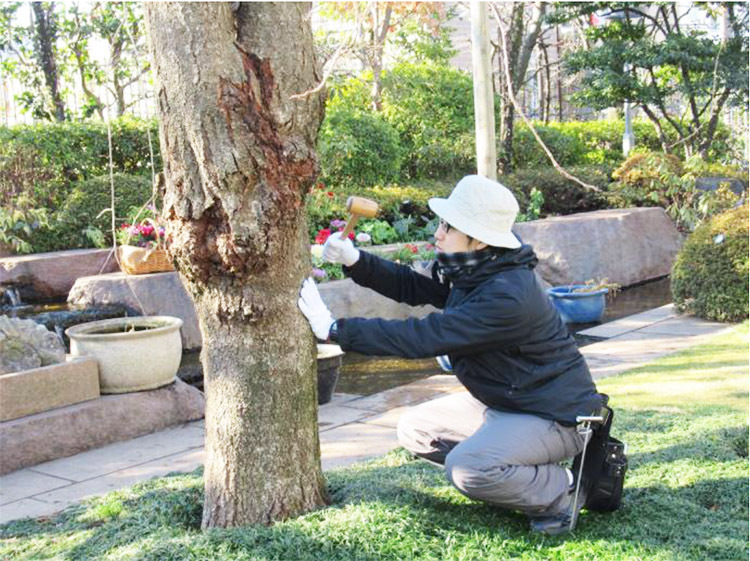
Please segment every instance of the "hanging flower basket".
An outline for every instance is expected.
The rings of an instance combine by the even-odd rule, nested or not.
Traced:
[[[122,244],[119,248],[118,255],[121,269],[126,273],[134,275],[161,272],[173,271],[174,269],[164,245],[164,229],[156,224],[153,220],[146,218],[138,224],[131,225],[127,224],[123,225],[118,235]]]
[[[149,248],[143,248],[129,245],[119,246],[119,253],[120,267],[125,273],[133,275],[172,271],[174,268],[165,249],[159,247]]]

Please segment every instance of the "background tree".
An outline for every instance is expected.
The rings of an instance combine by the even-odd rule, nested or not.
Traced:
[[[146,3],[146,17],[152,44],[166,182],[163,211],[172,240],[170,250],[182,278],[194,300],[203,336],[202,360],[206,392],[206,445],[204,527],[267,523],[323,506],[326,496],[320,463],[315,372],[315,346],[308,325],[296,306],[301,281],[311,268],[303,201],[319,169],[313,146],[324,109],[321,94],[290,98],[314,87],[320,80],[316,66],[307,3],[238,3],[233,13],[230,3],[157,3]]]
[[[59,78],[57,60],[57,18],[54,10],[55,4],[51,2],[32,2],[32,9],[34,17],[34,35],[36,59],[42,70],[47,90],[52,104],[54,117],[58,121],[64,121],[66,116],[65,106],[59,91]]]
[[[510,3],[492,3],[492,13],[497,24],[497,34],[505,33],[505,38],[499,38],[495,47],[498,52],[498,70],[500,78],[500,99],[501,105],[500,134],[500,151],[498,155],[498,166],[501,173],[507,173],[512,170],[513,152],[513,137],[515,114],[515,107],[511,100],[511,96],[517,96],[525,84],[531,57],[541,35],[546,5],[541,2],[512,2]],[[503,67],[503,57],[507,57],[511,80],[507,80]]]
[[[712,37],[703,31],[686,26],[686,11],[675,3],[600,3],[563,5],[558,13],[563,18],[578,17],[582,14],[604,14],[608,16],[602,23],[588,27],[586,34],[590,48],[571,53],[565,58],[569,71],[582,73],[579,91],[573,96],[577,103],[599,109],[620,106],[625,100],[638,105],[651,121],[658,132],[664,152],[672,152],[681,149],[686,157],[696,153],[705,156],[714,138],[721,113],[728,104],[746,105],[748,100],[748,4],[726,2],[719,4],[696,4],[689,9],[703,11],[709,16],[726,19],[726,33],[720,37]]]
[[[27,89],[19,97],[18,102],[37,119],[65,121],[66,109],[61,93],[61,78],[64,72],[64,65],[59,54],[58,43],[58,15],[55,11],[55,4],[47,2],[32,2],[31,7],[31,20],[28,26],[19,22],[18,17],[22,3],[4,3],[0,7],[0,54],[3,59],[0,63],[3,73],[16,77]]]
[[[441,23],[445,18],[445,9],[443,4],[438,2],[327,2],[322,4],[322,14],[334,20],[342,20],[351,22],[354,29],[350,33],[358,39],[353,47],[364,68],[373,71],[373,81],[370,97],[373,111],[381,111],[382,75],[386,43],[390,35],[397,33],[405,28],[417,26],[422,31],[428,28],[433,35],[438,35]]]

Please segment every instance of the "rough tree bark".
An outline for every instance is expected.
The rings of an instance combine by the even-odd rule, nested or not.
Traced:
[[[319,169],[313,146],[324,111],[322,93],[290,101],[290,96],[313,88],[318,81],[307,3],[152,3],[145,4],[157,85],[162,151],[165,163],[164,213],[172,240],[169,250],[184,282],[195,302],[203,337],[202,359],[206,392],[206,445],[204,527],[269,523],[315,509],[327,501],[320,463],[315,372],[315,346],[308,324],[296,306],[300,284],[310,266],[303,200]]]

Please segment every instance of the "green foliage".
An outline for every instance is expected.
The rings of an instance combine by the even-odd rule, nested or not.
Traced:
[[[157,478],[74,505],[51,517],[23,520],[0,526],[0,558],[22,561],[49,559],[87,560],[92,559],[186,560],[403,561],[450,561],[488,559],[635,561],[732,561],[748,558],[747,445],[747,325],[704,346],[659,360],[634,372],[597,381],[599,389],[609,395],[617,412],[612,433],[629,444],[630,464],[625,483],[623,509],[613,513],[582,512],[575,534],[561,539],[530,534],[526,516],[470,500],[449,485],[442,471],[400,449],[368,462],[326,472],[331,506],[274,524],[202,531],[200,526],[204,489],[202,470]]]
[[[683,163],[675,156],[658,152],[650,152],[637,150],[612,174],[617,181],[610,185],[611,204],[616,207],[639,206],[662,206],[682,229],[693,230],[705,218],[730,207],[738,201],[739,197],[730,191],[726,185],[714,192],[699,191],[695,186],[695,178],[705,174],[716,174],[731,177],[740,177],[747,185],[747,174],[733,167],[706,163],[696,156]]]
[[[52,209],[59,208],[65,201],[74,182],[109,173],[108,139],[106,124],[99,122],[73,123],[67,122],[0,127],[0,186],[19,192],[27,193],[35,206]],[[150,129],[153,146],[155,171],[160,171],[162,164],[159,151],[157,122],[122,118],[111,122],[112,131],[113,165],[116,172],[151,176],[150,154],[147,129]]]
[[[622,138],[624,131],[624,122],[620,119],[603,119],[591,121],[552,122],[546,124],[537,121],[533,123],[537,132],[560,164],[565,167],[588,165],[618,165],[623,161],[622,148]],[[512,162],[514,170],[550,166],[551,162],[524,122],[518,122],[514,128],[514,157]],[[638,119],[633,122],[634,136],[639,147],[654,150],[660,150],[659,140],[652,124],[647,121]]]
[[[671,283],[675,303],[679,309],[707,319],[721,321],[741,321],[748,318],[748,203],[740,207],[724,212],[703,223],[687,239],[677,258],[672,270]]]
[[[97,240],[99,245],[107,246],[112,244],[111,226],[111,214],[108,210],[111,206],[110,181],[109,175],[105,175],[76,183],[64,205],[51,217],[49,229],[41,230],[33,235],[29,240],[35,252],[92,247],[92,236],[97,237],[94,229],[102,233],[104,237]],[[118,226],[124,220],[129,209],[143,205],[152,197],[152,186],[150,178],[125,174],[114,174],[116,223]]]
[[[523,222],[536,220],[540,217],[543,204],[544,204],[544,196],[542,192],[535,187],[532,187],[528,195],[528,203],[525,212],[520,212],[516,218],[516,222]]]
[[[470,75],[452,67],[435,64],[413,64],[401,63],[383,76],[383,116],[399,134],[406,156],[403,171],[406,178],[432,178],[455,177],[473,172],[475,164],[473,101],[473,88]]]
[[[398,235],[395,229],[386,221],[377,219],[366,219],[360,221],[357,226],[358,231],[366,233],[370,235],[374,245],[379,245],[391,243],[398,241]]]
[[[535,169],[521,169],[499,178],[500,182],[513,191],[522,209],[538,204],[529,198],[535,188],[541,195],[542,202],[540,215],[564,215],[608,208],[606,190],[609,183],[610,168],[606,166],[587,166],[569,167],[568,171],[580,179],[601,189],[603,192],[596,192],[585,188],[563,176],[552,167],[546,166]]]
[[[573,99],[581,105],[598,109],[620,106],[625,100],[648,108],[652,119],[664,118],[666,127],[683,141],[682,148],[689,154],[705,152],[712,142],[714,129],[712,125],[727,103],[745,107],[748,97],[748,21],[746,8],[730,3],[724,4],[730,35],[724,40],[680,23],[680,10],[662,7],[657,3],[620,3],[608,8],[620,18],[612,18],[598,26],[591,26],[586,29],[588,48],[571,51],[564,59],[569,72],[580,72],[581,78]],[[693,9],[708,11],[712,9],[708,4],[695,5]],[[587,12],[591,7],[578,3],[576,7]],[[648,18],[638,19],[637,14],[650,13]],[[681,103],[672,103],[677,98]]]
[[[367,185],[393,181],[398,178],[402,157],[398,134],[394,129],[378,115],[343,105],[339,103],[331,106],[327,112],[318,137],[318,148],[322,171],[322,179],[327,183],[334,185],[348,184]]]
[[[4,249],[21,254],[32,252],[32,247],[29,241],[37,230],[48,227],[47,209],[15,208],[0,206],[0,250]]]

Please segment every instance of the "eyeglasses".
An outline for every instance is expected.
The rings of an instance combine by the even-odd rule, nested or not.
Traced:
[[[438,229],[443,229],[445,233],[446,233],[450,232],[451,228],[452,228],[450,224],[449,224],[443,219],[439,219]]]

